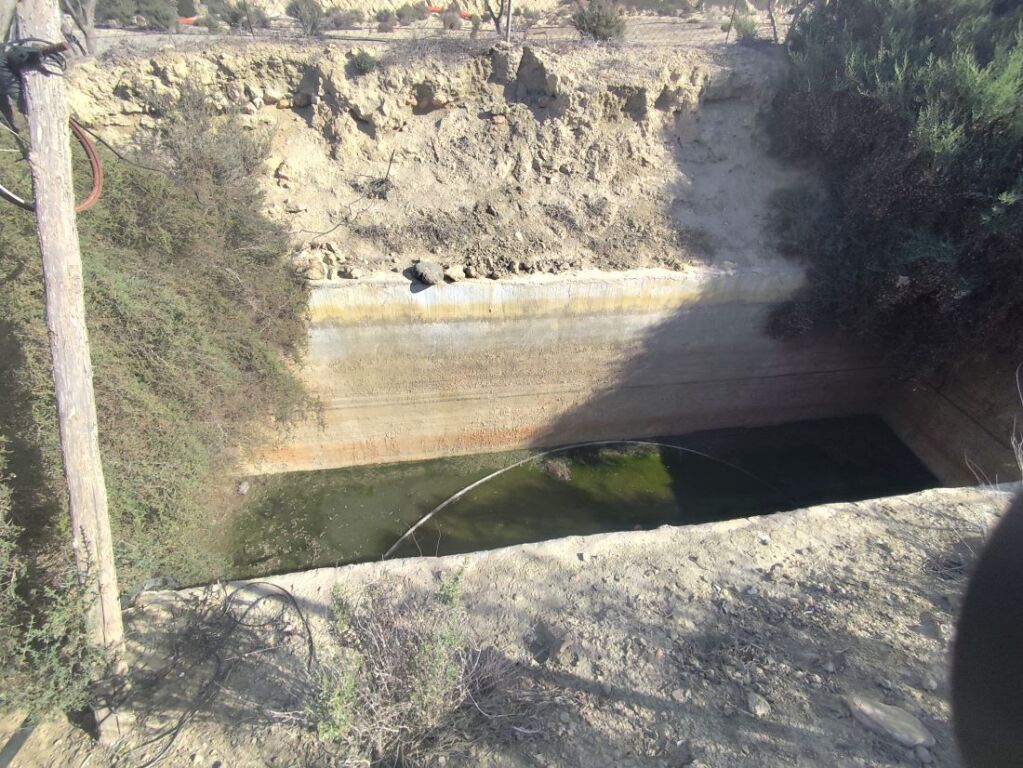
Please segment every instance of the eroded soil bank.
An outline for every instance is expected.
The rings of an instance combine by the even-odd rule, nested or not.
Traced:
[[[959,765],[949,722],[947,658],[956,613],[975,552],[1009,501],[1007,492],[962,489],[925,491],[916,495],[818,507],[766,517],[682,528],[570,538],[462,557],[407,560],[297,573],[270,580],[294,593],[310,622],[316,642],[324,641],[331,589],[385,583],[396,598],[421,590],[436,591],[441,577],[465,564],[463,596],[474,635],[521,665],[521,672],[557,691],[556,706],[540,733],[523,740],[479,743],[469,764],[484,766],[750,766],[919,766],[921,756],[867,730],[850,717],[844,696],[857,692],[903,708],[919,718],[937,741],[926,757],[947,768]],[[167,752],[166,765],[284,766],[329,764],[310,733],[291,726],[269,723],[260,708],[244,701],[279,701],[269,670],[295,662],[266,653],[267,674],[249,677],[182,730]],[[185,593],[147,593],[127,615],[134,652],[157,667],[187,615]],[[13,764],[17,766],[79,765],[92,749],[83,735],[52,722],[36,731]],[[151,731],[176,721],[209,671],[194,674],[166,680],[147,720]],[[98,751],[88,764],[105,764]]]

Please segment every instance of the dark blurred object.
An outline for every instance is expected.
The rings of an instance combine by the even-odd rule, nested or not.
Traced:
[[[952,693],[956,736],[967,768],[1020,768],[1023,764],[1023,498],[1017,497],[990,537],[969,584],[959,623],[953,658]]]

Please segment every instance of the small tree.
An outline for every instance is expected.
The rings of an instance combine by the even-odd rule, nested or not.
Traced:
[[[290,0],[286,9],[287,14],[298,21],[304,34],[311,37],[320,34],[324,25],[326,15],[318,0]]]
[[[95,43],[94,38],[97,0],[61,0],[60,5],[62,11],[71,17],[75,25],[82,33],[84,46],[87,52],[91,54],[95,52]]]
[[[264,10],[249,0],[240,0],[237,5],[230,9],[229,22],[232,27],[246,29],[254,37],[257,29],[266,29],[270,26],[269,18]]]
[[[612,3],[607,0],[591,0],[585,8],[578,9],[572,16],[572,23],[581,34],[599,41],[621,40],[624,36],[625,26],[625,20]]]

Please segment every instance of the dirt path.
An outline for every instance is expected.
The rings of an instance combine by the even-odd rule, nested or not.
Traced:
[[[520,665],[520,674],[545,687],[555,703],[540,733],[520,740],[481,742],[464,764],[498,766],[811,766],[912,766],[928,760],[941,767],[959,765],[949,724],[947,657],[956,612],[974,553],[1008,501],[1007,493],[966,489],[931,491],[905,497],[826,506],[766,517],[693,527],[565,539],[465,557],[400,561],[292,574],[270,580],[296,595],[320,647],[325,643],[331,589],[337,584],[351,590],[383,582],[396,601],[418,591],[436,591],[441,577],[465,563],[463,599],[473,635]],[[267,673],[240,678],[184,728],[165,756],[164,765],[330,765],[309,732],[265,719],[291,678]],[[870,731],[851,718],[845,697],[856,692],[899,707],[918,717],[936,741],[932,749],[913,751]],[[128,616],[140,658],[167,644],[166,632],[183,614],[184,601],[173,593],[149,593]],[[53,722],[36,731],[13,764],[17,766],[78,765],[90,752],[84,738]],[[205,671],[165,681],[146,722],[150,731],[175,722]],[[274,669],[284,669],[295,660],[276,659]],[[88,765],[104,764],[98,752]]]

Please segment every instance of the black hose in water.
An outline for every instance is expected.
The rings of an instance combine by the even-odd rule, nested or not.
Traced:
[[[431,518],[470,491],[490,480],[513,469],[539,458],[579,448],[613,445],[632,445],[673,449],[703,457],[734,469],[775,490],[779,489],[752,473],[738,466],[708,454],[690,448],[653,441],[629,440],[609,440],[607,441],[593,441],[568,445],[534,454],[490,474],[466,486],[442,502],[412,525],[383,555],[382,559],[388,559],[404,541]]]

